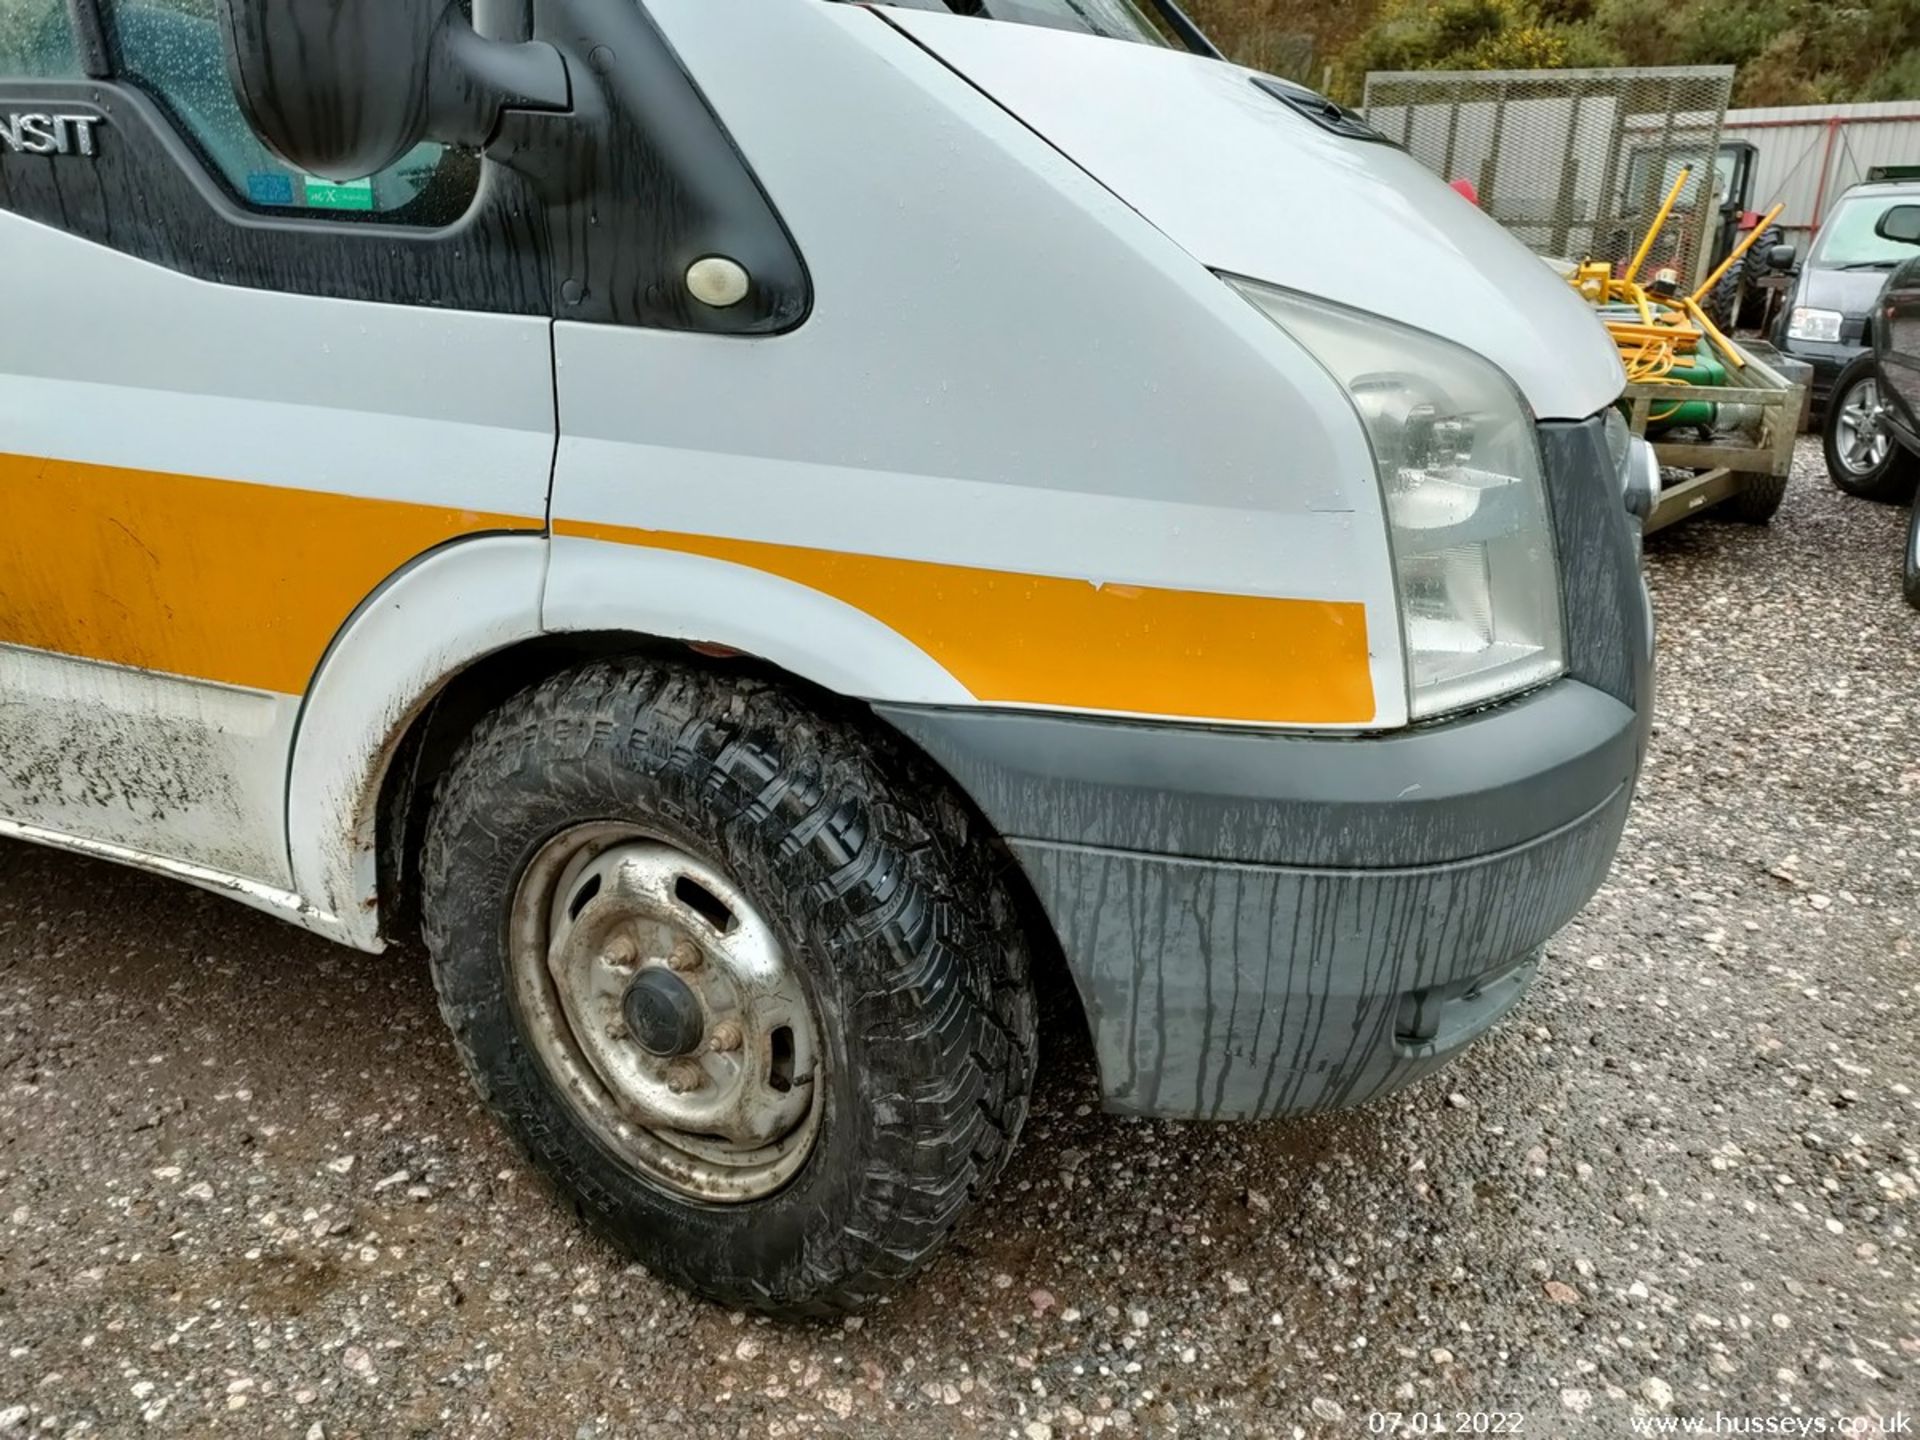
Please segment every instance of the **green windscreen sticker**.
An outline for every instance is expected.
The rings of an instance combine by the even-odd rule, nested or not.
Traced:
[[[343,182],[336,182],[313,176],[305,176],[304,181],[305,202],[308,207],[342,210],[372,211],[375,204],[372,178],[367,178]]]

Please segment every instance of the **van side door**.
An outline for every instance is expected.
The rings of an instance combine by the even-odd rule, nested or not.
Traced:
[[[266,151],[245,126],[228,81],[214,0],[12,0],[0,16],[0,448],[0,832],[289,890],[286,771],[303,694],[340,627],[395,575],[432,550],[484,532],[543,531],[554,438],[549,269],[536,204],[514,177],[459,153],[424,144],[387,172],[343,185],[300,174]]]

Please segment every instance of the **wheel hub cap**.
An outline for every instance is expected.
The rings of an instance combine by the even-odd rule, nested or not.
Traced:
[[[819,1125],[818,1040],[809,994],[776,933],[731,880],[687,851],[613,825],[579,826],[546,845],[530,866],[516,894],[512,935],[515,990],[532,1045],[568,1100],[623,1159],[670,1188],[710,1203],[761,1198],[790,1180],[810,1152]]]
[[[673,1057],[689,1055],[699,1048],[705,1036],[705,1020],[701,1002],[692,989],[669,969],[649,968],[636,977],[623,996],[622,1009],[627,1028],[634,1041],[654,1056]]]

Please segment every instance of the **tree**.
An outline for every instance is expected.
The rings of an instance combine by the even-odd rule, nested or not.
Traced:
[[[1920,98],[1920,4],[1915,0],[1349,0],[1191,0],[1194,13],[1229,53],[1263,68],[1273,67],[1273,36],[1280,30],[1311,37],[1322,57],[1337,57],[1336,87],[1345,99],[1358,99],[1369,70],[1552,68],[1619,65],[1733,64],[1738,67],[1734,104],[1760,105]]]
[[[1618,63],[1618,56],[1599,40],[1586,19],[1578,18],[1591,8],[1580,0],[1387,0],[1371,24],[1342,54],[1340,72],[1343,91],[1357,96],[1369,70],[1434,70],[1547,69]]]

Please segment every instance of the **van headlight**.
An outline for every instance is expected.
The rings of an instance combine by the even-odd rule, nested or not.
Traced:
[[[1223,277],[1319,360],[1347,392],[1367,432],[1382,487],[1408,663],[1410,713],[1416,720],[1481,705],[1559,677],[1566,667],[1557,565],[1535,423],[1523,400],[1503,372],[1475,353],[1421,331],[1238,277]]]

